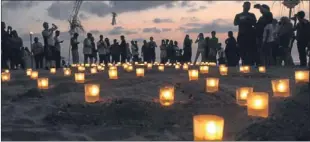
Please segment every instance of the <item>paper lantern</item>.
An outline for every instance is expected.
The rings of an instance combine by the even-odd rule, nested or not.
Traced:
[[[164,70],[164,65],[159,65],[158,68],[159,71],[163,72]]]
[[[249,116],[264,117],[264,118],[268,117],[269,113],[269,98],[268,93],[260,92],[251,92],[247,98],[247,111]]]
[[[209,66],[215,66],[218,65],[214,62],[209,62]]]
[[[126,70],[128,72],[134,71],[133,70],[133,66],[131,65],[129,65]]]
[[[39,78],[38,77],[37,82],[38,89],[48,89],[49,85],[49,79],[47,78]]]
[[[85,64],[85,67],[90,67],[90,64]]]
[[[178,64],[176,64],[175,67],[176,70],[179,70],[180,69],[180,65]]]
[[[85,74],[83,73],[75,73],[75,82],[78,83],[84,83],[85,81]]]
[[[154,65],[157,66],[160,64],[158,62],[154,62]]]
[[[188,71],[189,77],[189,81],[196,80],[200,79],[199,78],[199,74],[198,70],[190,70]]]
[[[99,71],[103,71],[104,69],[105,68],[101,65],[97,66],[97,68]]]
[[[78,69],[79,72],[84,72],[85,71],[85,67],[81,66],[79,66]]]
[[[78,65],[74,64],[71,64],[71,67],[76,67]]]
[[[220,66],[219,69],[220,74],[223,75],[227,75],[228,73],[228,67],[224,66]]]
[[[251,68],[249,67],[251,66],[240,66],[240,72],[245,73],[249,73]]]
[[[298,83],[309,83],[309,71],[295,71],[295,82]]]
[[[31,75],[32,69],[27,69],[26,71],[26,75],[29,76]]]
[[[236,98],[237,104],[238,104],[242,106],[248,105],[247,104],[247,98],[249,95],[249,94],[253,92],[253,88],[251,87],[240,87],[242,88],[238,88],[236,91]]]
[[[50,68],[50,72],[51,74],[55,74],[56,72],[56,68]]]
[[[115,66],[111,66],[110,65],[109,70],[117,70],[117,67]]]
[[[273,80],[271,81],[272,85],[273,95],[276,97],[286,97],[290,96],[290,92],[289,79],[281,79],[277,80]]]
[[[91,74],[96,74],[97,73],[97,69],[98,68],[94,67],[90,69]]]
[[[200,66],[199,70],[200,68],[200,73],[205,74],[207,74],[209,70],[209,67],[207,66]]]
[[[93,63],[92,65],[91,63],[91,67],[96,67],[97,65]]]
[[[173,104],[174,102],[174,87],[172,86],[167,86],[160,88],[159,99],[161,105],[164,106],[169,106]]]
[[[100,95],[100,84],[86,84],[84,85],[85,97],[85,101],[89,103],[93,103],[99,101]]]
[[[64,76],[70,76],[71,74],[71,70],[72,69],[68,68],[64,70]]]
[[[183,64],[183,70],[188,70],[189,66],[188,68],[188,64]]]
[[[266,73],[266,67],[264,66],[259,66],[258,70],[259,70],[260,73]]]
[[[144,68],[137,68],[136,71],[136,76],[139,77],[144,77]]]
[[[30,78],[33,80],[36,80],[38,77],[38,73],[39,75],[38,71],[32,71],[31,74]]]
[[[10,72],[9,69],[5,69],[4,71],[5,73],[9,73]]]
[[[109,78],[112,79],[118,79],[118,73],[116,69],[110,69],[108,73],[109,74]]]
[[[224,126],[224,120],[222,117],[214,115],[197,115],[193,117],[193,126],[194,140],[197,141],[206,141],[213,140],[218,141],[222,140],[223,136]]]
[[[153,64],[152,63],[148,63],[147,65],[147,69],[150,70],[152,69]]]
[[[2,82],[6,82],[10,81],[10,72],[3,72],[0,74],[2,74],[1,78]]]
[[[219,79],[217,78],[206,78],[206,92],[211,93],[217,92],[219,88]]]

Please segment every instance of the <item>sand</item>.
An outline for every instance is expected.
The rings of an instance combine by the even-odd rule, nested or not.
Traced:
[[[44,70],[40,70],[39,77],[49,77],[50,89],[41,91],[37,89],[37,82],[26,76],[24,71],[11,71],[11,82],[2,83],[1,92],[2,101],[1,110],[2,140],[108,140],[193,140],[192,117],[197,114],[213,114],[221,116],[225,119],[224,140],[310,140],[309,136],[304,134],[309,132],[309,96],[310,92],[307,84],[303,85],[294,85],[294,68],[279,68],[275,67],[269,68],[266,74],[260,74],[254,68],[252,73],[246,74],[238,73],[238,68],[229,68],[229,76],[220,76],[216,67],[211,68],[209,74],[204,75],[200,74],[199,81],[188,81],[188,72],[167,67],[164,72],[159,72],[155,69],[146,72],[144,78],[137,78],[134,72],[128,73],[119,68],[119,80],[108,80],[107,70],[94,75],[87,73],[86,78],[86,83],[96,83],[101,84],[100,101],[93,104],[87,104],[84,100],[84,85],[75,83],[73,76],[64,77],[62,70],[58,70],[55,76]],[[268,92],[270,96],[270,116],[266,119],[247,116],[246,107],[237,106],[235,98],[236,87],[253,86],[255,91],[261,91]],[[272,98],[271,79],[289,78],[292,90],[292,96],[288,98]],[[170,84],[175,86],[176,103],[170,107],[163,107],[159,105],[158,100],[159,86]],[[205,77],[220,77],[220,91],[214,94],[204,93]]]

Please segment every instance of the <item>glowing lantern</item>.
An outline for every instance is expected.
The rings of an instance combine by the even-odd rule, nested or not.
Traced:
[[[219,88],[219,79],[217,78],[206,78],[206,92],[211,93],[217,92]]]
[[[90,69],[91,74],[96,74],[97,73],[97,69],[98,68],[94,67]]]
[[[56,68],[50,68],[50,72],[51,74],[55,74],[56,72]]]
[[[209,67],[207,66],[200,66],[199,70],[200,68],[200,73],[205,74],[207,74],[209,70]]]
[[[298,83],[309,83],[309,71],[295,71],[295,82]]]
[[[196,80],[198,80],[199,76],[199,74],[198,70],[190,70],[188,71],[189,77],[189,81]]]
[[[189,66],[188,68],[188,64],[183,64],[183,70],[188,70]]]
[[[85,67],[90,67],[90,64],[85,64]]]
[[[129,65],[126,70],[128,72],[134,71],[133,70],[133,66],[131,65]]]
[[[91,67],[96,67],[97,65],[93,63],[92,65],[91,63]]]
[[[220,66],[219,69],[220,74],[223,75],[227,75],[228,73],[228,67],[224,66]]]
[[[179,70],[180,69],[180,65],[178,64],[176,64],[175,67],[176,70]]]
[[[109,78],[112,79],[118,79],[118,73],[116,69],[110,69],[108,73],[109,74]]]
[[[249,116],[251,116],[264,117],[264,118],[268,117],[269,113],[269,98],[268,93],[260,92],[253,92],[251,93],[250,93],[247,99],[247,111]]]
[[[241,105],[242,106],[248,105],[247,104],[247,98],[249,95],[249,94],[253,92],[253,88],[251,87],[242,87],[236,90],[236,98],[237,104]]]
[[[160,64],[158,62],[154,62],[154,65],[157,66]]]
[[[78,65],[74,64],[71,64],[71,67],[76,67]]]
[[[193,117],[193,126],[194,140],[197,141],[203,141],[214,140],[218,141],[222,140],[224,127],[224,120],[222,117],[214,115],[197,115]]]
[[[148,63],[147,65],[147,69],[150,70],[152,69],[152,63]]]
[[[98,67],[97,65],[97,69],[100,71],[103,71],[104,69],[104,67],[100,65]]]
[[[209,66],[216,66],[216,63],[215,62],[211,62],[210,61]]]
[[[115,66],[111,66],[110,65],[109,70],[117,70],[117,67]]]
[[[159,65],[158,68],[158,70],[163,72],[164,70],[164,65]]]
[[[31,75],[32,69],[27,69],[26,71],[26,75],[29,76]]]
[[[39,78],[38,77],[37,82],[38,89],[48,89],[49,85],[49,81],[48,78]]]
[[[173,104],[174,102],[174,87],[167,86],[165,87],[160,88],[159,99],[161,105],[165,106],[169,106]]]
[[[136,71],[136,76],[139,77],[144,77],[144,68],[137,68]]]
[[[71,74],[71,69],[69,68],[67,69],[65,69],[64,72],[64,76],[70,76]]]
[[[98,84],[85,84],[84,87],[85,85],[84,89],[85,93],[85,101],[89,103],[93,103],[98,101],[100,96],[99,97],[100,91],[100,85]]]
[[[7,69],[4,70],[5,73],[8,73],[11,72]]]
[[[85,71],[85,67],[81,66],[79,66],[78,69],[79,72],[84,72]]]
[[[75,82],[78,83],[84,83],[85,81],[85,74],[83,73],[75,73]]]
[[[6,82],[10,81],[10,73],[8,72],[2,72],[1,74],[1,78],[2,82]]]
[[[249,73],[251,68],[249,67],[251,66],[240,66],[240,72],[245,73]]]
[[[33,80],[36,80],[38,77],[38,71],[32,71],[31,74],[30,78]]]
[[[290,96],[289,80],[290,79],[282,79],[278,80],[273,80],[271,81],[272,85],[273,95],[277,97],[286,97]]]
[[[259,66],[259,68],[258,68],[260,73],[265,73],[266,71],[266,67],[264,66]]]

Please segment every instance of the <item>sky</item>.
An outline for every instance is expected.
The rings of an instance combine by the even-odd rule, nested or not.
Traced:
[[[236,14],[242,12],[242,6],[243,0],[237,1],[115,1],[111,2],[107,1],[83,1],[80,11],[78,16],[82,23],[86,32],[92,32],[97,42],[100,34],[110,39],[119,39],[120,35],[125,35],[127,41],[133,40],[137,40],[140,48],[144,39],[148,40],[152,35],[159,46],[161,39],[170,39],[178,41],[181,49],[182,48],[183,40],[187,33],[194,41],[197,37],[198,33],[202,32],[206,36],[210,36],[211,31],[217,31],[217,36],[222,44],[227,37],[227,32],[231,31],[235,32],[235,37],[239,28],[233,25],[233,20]],[[70,36],[68,33],[69,25],[67,20],[70,16],[74,5],[72,1],[2,1],[1,6],[1,19],[18,31],[24,42],[24,46],[29,46],[29,32],[33,32],[34,36],[38,36],[41,40],[42,22],[55,23],[61,32],[61,38],[65,41],[62,45],[62,56],[68,57],[69,42]],[[280,1],[251,1],[252,6],[257,3],[269,5],[275,18],[279,19],[282,16],[288,16],[288,9],[282,5]],[[309,1],[305,1],[296,7],[293,12],[304,10],[308,19],[309,7]],[[117,12],[117,25],[111,26],[112,16],[111,12]],[[254,13],[258,19],[261,15],[257,9],[251,8],[250,11]],[[81,33],[80,41],[82,41],[86,33]],[[196,52],[197,45],[193,44],[193,53]],[[82,56],[82,46],[80,46],[80,53]],[[157,57],[159,57],[159,49],[157,49]],[[296,50],[293,50],[293,54],[296,54]]]

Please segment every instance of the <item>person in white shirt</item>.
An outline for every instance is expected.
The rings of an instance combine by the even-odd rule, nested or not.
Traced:
[[[205,51],[206,41],[205,41],[203,33],[200,33],[197,38],[195,42],[196,43],[198,43],[198,47],[196,55],[194,62],[195,63],[196,63],[200,55],[201,55],[201,61],[205,61]]]
[[[50,69],[48,68],[52,66],[52,65],[51,61],[53,57],[52,49],[55,48],[55,44],[53,38],[53,33],[58,27],[54,24],[51,25],[54,27],[50,28],[49,27],[49,26],[47,22],[44,22],[43,25],[44,31],[43,29],[42,34],[44,41],[44,51],[46,63],[46,69]]]
[[[92,35],[91,33],[87,33],[87,38],[85,38],[84,43],[83,51],[84,57],[84,64],[90,63],[90,65],[93,61],[91,60],[93,60],[92,55],[92,46],[91,41]],[[89,58],[89,63],[88,61]]]
[[[276,19],[273,19],[272,23],[268,24],[264,29],[263,36],[262,57],[262,61],[263,65],[268,66],[272,65],[272,51],[274,47],[275,49],[277,45],[276,41],[277,39],[278,27],[278,23]]]
[[[61,42],[59,38],[60,33],[61,32],[57,30],[55,33],[54,42],[55,42],[55,46],[54,55],[53,54],[54,58],[54,59],[56,63],[56,67],[57,69],[60,68],[61,64],[61,43],[63,43],[63,39]]]
[[[103,63],[104,61],[104,64],[108,64],[108,52],[109,54],[108,50],[109,50],[107,45],[105,41],[103,39],[103,35],[100,35],[100,38],[98,42],[97,43],[97,48],[99,56],[99,63]]]
[[[44,48],[41,42],[40,43],[38,37],[35,37],[34,40],[34,42],[31,47],[31,50],[34,56],[35,63],[36,69],[40,69],[43,68],[43,64],[44,52]]]

